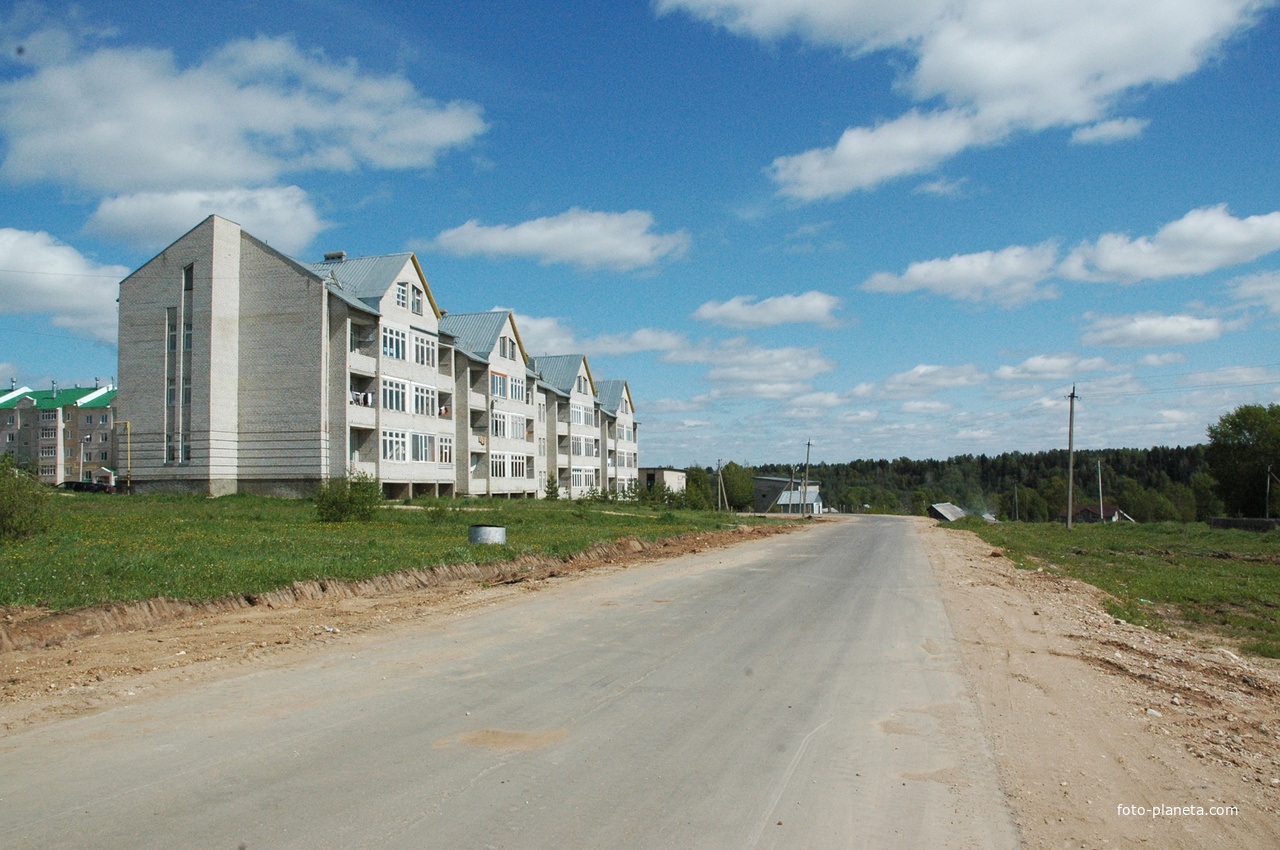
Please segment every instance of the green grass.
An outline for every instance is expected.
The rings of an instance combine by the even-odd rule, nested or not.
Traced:
[[[1057,523],[1004,523],[992,526],[965,521],[963,527],[976,532],[986,541],[1002,548],[1020,567],[1053,569],[1096,586],[1115,597],[1107,608],[1114,616],[1155,629],[1214,635],[1231,641],[1248,653],[1280,658],[1280,532],[1260,533],[1234,530],[1215,530],[1202,523],[1104,524],[1077,525],[1070,531]]]
[[[311,501],[235,496],[213,499],[186,497],[130,497],[69,493],[52,499],[53,525],[47,533],[16,543],[0,544],[0,606],[36,606],[59,610],[99,603],[140,600],[162,596],[192,600],[266,592],[304,579],[353,579],[449,563],[505,561],[532,553],[564,558],[600,542],[632,536],[648,540],[732,526],[748,520],[716,513],[656,511],[629,504],[588,504],[572,502],[448,500],[421,502],[421,510],[384,509],[369,523],[319,523]],[[473,524],[504,525],[507,529],[507,546],[471,546],[467,527]]]

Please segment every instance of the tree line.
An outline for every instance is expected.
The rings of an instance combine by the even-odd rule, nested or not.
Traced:
[[[1241,406],[1207,428],[1208,443],[1190,446],[1085,450],[1075,452],[1073,502],[1076,507],[1100,503],[1118,507],[1136,521],[1203,521],[1216,516],[1277,516],[1280,512],[1280,404]],[[819,484],[824,504],[839,511],[923,515],[933,503],[950,502],[972,513],[988,513],[1001,520],[1052,521],[1065,516],[1068,496],[1069,453],[1064,449],[1029,453],[1011,452],[994,455],[957,455],[944,460],[903,458],[811,464],[808,479]],[[764,464],[753,467],[731,462],[718,469],[696,466],[689,469],[689,494],[681,500],[690,506],[716,507],[718,499],[739,510],[750,510],[754,475],[803,478],[803,465]]]

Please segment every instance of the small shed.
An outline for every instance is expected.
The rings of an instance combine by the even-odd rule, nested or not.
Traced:
[[[930,506],[927,513],[932,517],[941,521],[952,522],[962,518],[967,515],[967,512],[951,503],[938,503]]]
[[[755,476],[753,480],[753,512],[760,513],[807,514],[816,515],[824,512],[818,483],[809,482],[807,486],[801,481],[790,478],[763,476]]]

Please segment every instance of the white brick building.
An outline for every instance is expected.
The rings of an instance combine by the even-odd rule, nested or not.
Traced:
[[[129,276],[120,286],[118,418],[131,426],[132,485],[137,492],[308,494],[322,481],[356,469],[378,477],[387,497],[474,495],[541,496],[552,473],[565,493],[579,496],[593,488],[623,487],[638,466],[632,399],[624,382],[611,382],[602,402],[582,356],[529,360],[510,312],[448,315],[439,308],[413,253],[351,258],[340,252],[310,264],[285,256],[226,220],[212,215]],[[540,372],[544,360],[553,374]]]

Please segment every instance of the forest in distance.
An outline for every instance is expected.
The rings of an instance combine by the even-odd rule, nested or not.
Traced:
[[[972,513],[990,513],[1000,520],[1051,521],[1066,515],[1069,459],[1067,449],[1030,453],[1013,452],[996,455],[959,455],[943,460],[884,459],[810,464],[809,480],[818,484],[826,507],[842,512],[924,515],[931,504],[950,502]],[[1099,503],[1099,471],[1103,502],[1118,507],[1138,522],[1171,521],[1203,521],[1225,513],[1203,444],[1189,447],[1076,451],[1074,461],[1074,505]],[[770,464],[754,467],[753,475],[802,478],[803,466]]]

